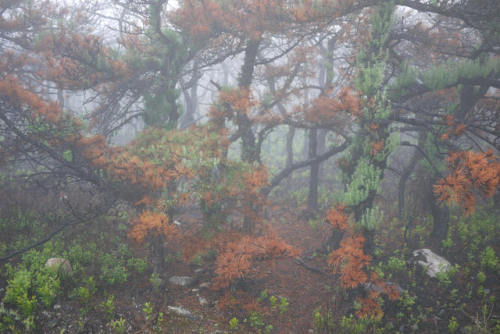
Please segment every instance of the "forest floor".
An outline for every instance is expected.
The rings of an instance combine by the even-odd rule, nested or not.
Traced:
[[[274,333],[305,333],[312,332],[313,311],[319,307],[325,308],[329,304],[334,283],[332,275],[327,276],[326,260],[316,253],[326,242],[331,233],[331,229],[326,222],[311,220],[297,216],[297,207],[290,208],[274,204],[269,211],[269,227],[281,238],[288,243],[300,249],[305,266],[300,263],[294,258],[279,259],[272,262],[262,262],[256,269],[263,276],[244,287],[241,291],[235,291],[232,295],[233,300],[229,302],[230,306],[223,310],[218,305],[218,299],[228,298],[210,289],[199,289],[199,285],[210,281],[213,270],[210,264],[194,266],[178,261],[167,269],[167,276],[178,275],[197,276],[198,287],[169,289],[166,296],[170,303],[181,306],[203,316],[203,320],[198,323],[205,334],[218,330],[228,329],[227,319],[236,317],[240,323],[239,330],[233,330],[234,333],[265,332],[265,326],[273,325]],[[191,213],[179,217],[179,221],[191,228],[200,222],[200,217]],[[247,317],[246,321],[239,311],[248,305],[250,313],[258,314],[252,325]],[[269,300],[270,296],[275,296],[279,302],[282,298],[288,303],[287,307],[272,306]],[[206,300],[208,304],[200,305],[200,297]],[[225,324],[219,323],[224,318]],[[261,296],[267,296],[266,300]]]
[[[302,250],[299,257],[258,262],[252,279],[239,282],[223,292],[211,288],[211,283],[215,275],[214,250],[195,260],[187,261],[183,254],[186,244],[182,238],[170,240],[166,246],[164,261],[158,276],[153,275],[147,244],[134,245],[127,235],[130,228],[127,214],[117,217],[113,216],[68,230],[36,250],[29,252],[0,269],[0,318],[0,333],[3,324],[26,328],[31,315],[21,308],[36,289],[40,297],[34,310],[35,333],[249,333],[336,333],[338,329],[317,330],[314,316],[330,314],[336,321],[353,311],[352,295],[341,289],[326,261],[329,249],[325,249],[333,229],[323,218],[307,219],[304,208],[291,204],[287,206],[274,203],[267,208],[267,227],[289,244]],[[389,281],[397,283],[404,292],[397,302],[386,302],[381,323],[386,333],[441,333],[464,327],[464,333],[500,333],[500,317],[495,306],[500,292],[500,262],[494,254],[498,252],[500,221],[493,216],[479,214],[462,223],[456,218],[450,235],[455,243],[440,252],[456,267],[455,274],[431,278],[410,259],[412,250],[426,246],[431,227],[421,222],[409,233],[412,247],[402,245],[401,224],[391,220],[379,228],[378,241],[384,248],[374,267]],[[15,247],[37,240],[54,228],[30,217],[18,216],[11,220],[0,219],[0,244]],[[58,295],[46,303],[40,288],[49,283],[42,266],[49,257],[63,257],[69,259],[73,267],[72,276],[62,278],[60,286],[53,286]],[[201,229],[205,222],[197,209],[187,208],[177,217],[182,231],[188,236]],[[193,279],[187,286],[180,286],[168,282],[174,276],[188,276]],[[4,298],[9,291],[19,291],[20,299],[7,303]],[[18,306],[18,313],[10,313],[6,307]],[[25,330],[12,330],[5,333],[29,333]],[[343,333],[353,333],[349,324]],[[175,313],[183,310],[190,313],[182,315]],[[480,248],[487,243],[494,246]],[[27,276],[30,282],[22,281]],[[356,333],[371,332],[363,330]]]
[[[295,258],[278,259],[272,262],[260,262],[255,270],[261,275],[224,295],[209,286],[214,274],[214,261],[186,262],[181,253],[181,241],[169,242],[166,251],[166,261],[160,274],[162,283],[155,288],[151,278],[152,271],[150,267],[142,273],[131,271],[126,282],[109,285],[98,284],[97,294],[90,300],[82,302],[82,298],[75,296],[75,281],[85,282],[88,277],[100,277],[100,264],[93,264],[86,268],[83,276],[75,278],[61,288],[65,291],[57,299],[53,307],[43,310],[37,318],[39,333],[118,333],[120,327],[125,329],[125,333],[312,333],[313,312],[320,306],[323,310],[331,307],[332,290],[335,286],[334,275],[327,275],[328,270],[324,256],[317,253],[331,235],[331,227],[324,221],[307,219],[296,214],[302,208],[273,205],[268,212],[268,227],[289,244],[301,250],[299,261]],[[84,245],[102,239],[105,253],[116,253],[116,247],[111,240],[121,238],[120,245],[126,243],[126,232],[121,221],[112,221],[107,223],[95,224],[93,232],[88,236],[84,230],[75,230],[63,237],[66,241],[79,238]],[[184,231],[196,230],[203,224],[200,213],[193,209],[188,209],[177,217]],[[167,281],[171,276],[189,276],[195,280],[187,286],[173,285]],[[129,248],[136,258],[145,258],[148,250],[142,246]],[[179,307],[190,312],[187,316],[177,315],[170,307]],[[110,295],[114,298],[111,312],[103,305]],[[229,319],[238,319],[232,330]],[[5,288],[5,282],[1,282],[0,288]],[[146,311],[147,303],[152,307]],[[124,323],[118,324],[122,318]]]

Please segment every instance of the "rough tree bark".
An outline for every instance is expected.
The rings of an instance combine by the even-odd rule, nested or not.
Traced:
[[[310,167],[309,190],[307,210],[312,214],[317,208],[318,200],[318,181],[320,161],[314,161]],[[318,133],[317,129],[311,129],[309,132],[309,150],[308,159],[314,159],[318,153],[317,149],[318,139]]]
[[[295,127],[289,125],[289,129],[287,134],[286,143],[286,164],[285,169],[290,167],[293,163],[294,160],[293,143],[294,138],[295,134]],[[287,178],[286,183],[286,189],[289,190],[291,189],[293,179],[291,174],[290,177]]]
[[[239,113],[237,117],[238,130],[241,135],[242,142],[241,159],[244,161],[252,163],[259,160],[259,157],[257,156],[256,141],[255,135],[252,129],[252,123],[247,114]],[[239,78],[238,83],[240,89],[248,90],[251,85],[259,47],[260,43],[260,40],[250,40],[247,45],[245,52],[244,61]],[[256,223],[245,217],[243,224],[243,231],[249,234],[253,233]],[[252,210],[259,210],[259,208],[252,208]]]

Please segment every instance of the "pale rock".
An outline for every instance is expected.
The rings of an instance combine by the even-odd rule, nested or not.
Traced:
[[[182,286],[183,287],[191,285],[194,281],[194,280],[192,277],[188,276],[173,276],[169,278],[169,283],[176,285]]]
[[[195,320],[197,317],[190,311],[182,307],[172,306],[168,306],[167,308],[171,311],[177,314],[177,315],[184,316],[190,319]]]
[[[442,272],[446,272],[450,269],[451,265],[449,261],[431,251],[430,249],[420,249],[413,252],[413,256],[418,258],[417,263],[424,268],[429,276],[434,278],[437,274]],[[422,260],[421,258],[425,258]]]
[[[48,268],[59,270],[66,274],[70,274],[72,272],[72,268],[68,260],[67,260],[63,258],[50,258],[45,262],[45,267]]]
[[[210,287],[210,283],[208,282],[204,282],[200,284],[199,287],[201,289],[208,289]]]

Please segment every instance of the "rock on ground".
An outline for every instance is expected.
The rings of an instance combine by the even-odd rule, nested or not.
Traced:
[[[194,281],[194,280],[192,277],[188,276],[173,276],[169,278],[169,283],[176,285],[183,286],[183,287],[191,285]]]
[[[414,257],[417,257],[417,263],[423,267],[427,274],[431,277],[436,277],[437,273],[446,272],[450,269],[451,265],[449,261],[431,251],[430,249],[420,249],[414,251],[413,254]]]
[[[190,311],[182,307],[172,306],[168,306],[167,308],[174,313],[178,314],[176,315],[184,316],[190,319],[195,320],[196,320],[197,317]]]
[[[57,270],[61,270],[62,272],[66,274],[70,274],[72,272],[72,268],[70,262],[67,260],[63,258],[50,258],[46,261],[45,266],[47,268],[52,268]]]

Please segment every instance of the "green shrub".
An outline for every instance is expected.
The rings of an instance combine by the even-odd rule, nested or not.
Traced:
[[[142,309],[146,316],[146,320],[148,320],[148,321],[152,319],[153,312],[153,308],[150,302],[146,302],[144,305],[143,309]]]
[[[107,319],[110,320],[113,318],[114,312],[115,311],[114,296],[112,295],[110,295],[105,301],[101,302],[100,306],[102,310],[106,315]]]
[[[115,320],[110,322],[110,326],[113,332],[119,334],[125,333],[126,331],[125,325],[126,323],[125,318],[124,320],[121,316],[119,320]]]
[[[77,287],[73,292],[72,296],[78,298],[79,302],[84,305],[89,305],[93,297],[97,291],[96,285],[93,277],[92,276],[83,281],[83,286]]]
[[[271,305],[272,308],[275,308],[277,304],[278,299],[276,298],[278,297],[276,297],[272,295],[272,296],[269,297],[269,301]]]
[[[251,327],[255,329],[261,328],[265,327],[265,324],[263,316],[261,313],[253,311],[253,312],[250,313],[249,320],[248,320]]]
[[[152,273],[150,279],[150,281],[153,287],[153,290],[156,292],[158,292],[160,287],[163,282],[163,281],[157,273]]]
[[[126,282],[129,274],[126,267],[123,266],[122,261],[118,258],[110,254],[104,254],[101,259],[101,272],[100,279],[111,285],[118,283],[122,283]]]
[[[334,320],[332,312],[329,311],[328,310],[324,316],[321,311],[321,308],[318,307],[313,313],[313,329],[314,333],[322,333],[329,329],[333,328],[334,324]]]
[[[258,296],[258,300],[259,302],[263,302],[268,299],[268,294],[267,290],[262,290],[260,293],[259,298]]]
[[[25,268],[20,268],[15,274],[14,278],[8,281],[5,295],[3,301],[8,304],[18,307],[22,313],[25,318],[33,315],[36,309],[37,304],[37,300],[36,296],[31,294],[32,290],[32,273]]]
[[[491,270],[495,270],[498,268],[499,260],[494,250],[491,246],[487,246],[481,254],[480,263],[481,263],[481,267],[487,269]]]
[[[21,317],[20,316],[17,311],[5,308],[4,304],[0,302],[0,333],[11,333],[9,332],[15,333],[16,323],[16,321],[19,321]]]
[[[459,326],[457,321],[455,317],[453,315],[449,322],[448,327],[448,329],[450,333],[455,333],[457,330]]]
[[[97,252],[97,247],[95,243],[91,243],[84,249],[81,245],[75,244],[69,249],[67,253],[67,257],[72,265],[74,269],[79,266],[85,266],[91,264],[94,259]]]
[[[280,314],[282,314],[288,311],[289,303],[286,297],[280,297],[280,305],[279,303],[278,307],[280,311]]]
[[[238,329],[239,321],[236,317],[232,317],[234,318],[230,319],[229,324],[230,326],[230,330],[234,330]]]
[[[138,273],[142,273],[147,267],[147,263],[145,260],[138,258],[132,258],[134,257],[127,259],[127,266],[129,269],[137,271]]]
[[[44,270],[35,273],[35,278],[34,282],[36,294],[40,297],[41,302],[47,307],[51,306],[59,293],[60,289],[60,281],[56,273],[50,270]]]

